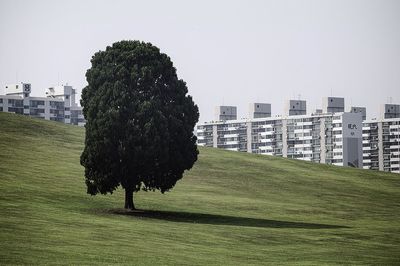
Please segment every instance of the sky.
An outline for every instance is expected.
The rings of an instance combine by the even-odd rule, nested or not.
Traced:
[[[286,99],[306,99],[308,112],[322,107],[322,97],[329,96],[345,97],[345,106],[366,106],[368,118],[379,116],[380,104],[391,102],[400,104],[400,1],[381,0],[291,1],[231,1],[126,1],[118,0],[106,1],[96,0],[40,1],[0,0],[0,94],[4,93],[5,84],[20,82],[32,83],[32,96],[43,96],[46,88],[60,84],[71,84],[79,93],[86,84],[85,74],[93,54],[119,40],[139,40],[152,43],[169,56],[177,69],[178,77],[186,81],[189,91],[200,110],[200,123],[214,119],[214,107],[218,105],[233,105],[238,107],[238,118],[248,117],[248,104],[252,102],[272,103],[272,116],[282,114]]]

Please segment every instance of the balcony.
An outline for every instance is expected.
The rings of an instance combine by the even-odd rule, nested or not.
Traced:
[[[307,133],[313,130],[311,129],[295,129],[294,131],[295,135],[296,133],[300,133],[307,132]]]
[[[258,141],[262,143],[273,142],[274,139],[268,138],[264,138],[266,139],[261,139]]]
[[[273,150],[273,146],[260,146],[259,149],[262,150],[268,150],[272,151]]]
[[[304,136],[302,137],[297,137],[299,141],[300,140],[311,140],[314,138],[311,136]]]
[[[313,122],[309,121],[310,122],[297,122],[296,125],[299,126],[312,126]]]
[[[239,134],[227,134],[222,137],[223,138],[232,138],[239,137]]]
[[[273,131],[268,131],[264,132],[260,132],[259,134],[262,136],[270,135],[274,135],[276,133]]]
[[[268,125],[263,125],[260,127],[265,128],[273,128],[273,125],[271,124],[266,124]]]

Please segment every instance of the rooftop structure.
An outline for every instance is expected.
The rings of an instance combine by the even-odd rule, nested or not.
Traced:
[[[237,119],[237,107],[235,106],[219,106],[215,107],[215,120],[220,121],[233,120]]]
[[[344,98],[340,97],[324,97],[323,100],[323,108],[322,108],[324,113],[331,113],[344,112],[345,105],[344,100]]]
[[[249,117],[252,118],[258,118],[271,117],[271,104],[267,103],[250,103],[249,106]]]
[[[289,116],[298,115],[305,115],[306,113],[306,101],[304,100],[288,100],[285,105],[285,112],[284,110],[285,115]]]
[[[381,107],[381,118],[385,119],[390,118],[400,118],[400,105],[398,104],[383,104]]]
[[[349,111],[349,112],[356,113],[361,113],[362,115],[363,122],[365,119],[366,121],[366,107],[351,107]]]

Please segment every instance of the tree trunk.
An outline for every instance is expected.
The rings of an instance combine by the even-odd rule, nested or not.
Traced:
[[[135,207],[133,201],[133,190],[127,189],[125,189],[125,209],[135,210]]]

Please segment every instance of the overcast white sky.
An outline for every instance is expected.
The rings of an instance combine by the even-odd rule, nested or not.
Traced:
[[[85,72],[90,66],[91,55],[116,41],[124,39],[140,40],[153,43],[170,56],[181,78],[187,82],[190,93],[200,108],[200,122],[213,119],[214,105],[237,105],[239,118],[247,116],[248,102],[271,102],[273,115],[282,113],[285,99],[301,97],[306,100],[308,111],[320,107],[322,96],[342,96],[346,98],[346,105],[366,106],[369,117],[377,116],[380,104],[387,102],[400,103],[400,1],[379,0],[345,1],[180,1],[70,1],[34,1],[0,0],[0,94],[6,83],[31,82],[34,96],[44,96],[45,87],[68,83],[80,91],[86,85]]]

